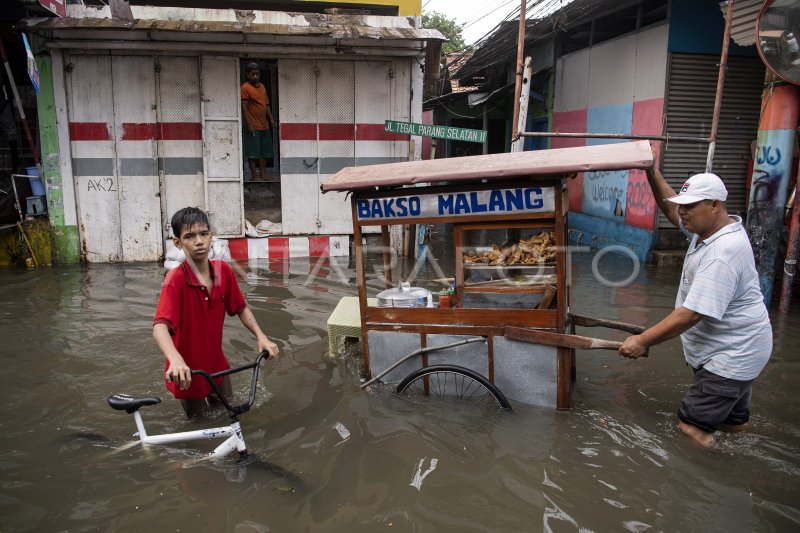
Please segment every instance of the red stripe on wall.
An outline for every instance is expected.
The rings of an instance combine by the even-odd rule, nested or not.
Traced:
[[[326,236],[309,236],[309,257],[329,257],[329,249],[330,237]]]
[[[282,123],[280,126],[280,136],[281,140],[291,140],[295,141],[306,140],[317,140],[317,124],[305,123]]]
[[[279,259],[289,259],[289,238],[269,238],[268,243],[268,257],[270,260]]]
[[[376,124],[326,123],[315,124],[310,123],[281,123],[280,128],[280,140],[295,141],[307,140],[336,141],[406,141],[410,139],[410,135],[389,133],[384,131],[384,124]]]
[[[319,123],[319,140],[332,141],[351,141],[355,140],[355,124],[345,124],[323,123]]]
[[[557,131],[575,133],[586,133],[588,117],[586,108],[572,111],[553,113],[552,124],[552,130]],[[568,187],[569,209],[575,212],[581,212],[584,186],[584,173],[578,173],[577,177],[568,180]],[[587,141],[583,138],[556,138],[551,139],[551,148],[561,148],[581,146],[585,146]]]
[[[202,140],[202,124],[198,122],[159,122],[160,129],[159,134],[161,140]]]
[[[103,141],[112,140],[107,124],[102,122],[70,122],[69,127],[70,141]]]
[[[643,228],[652,231],[655,227],[658,208],[655,200],[647,181],[646,174],[641,170],[629,170],[628,185],[626,196],[626,204],[625,221],[627,225]],[[634,101],[632,115],[632,126],[631,133],[635,135],[660,135],[663,126],[662,122],[664,103],[663,98]],[[655,148],[657,156],[660,151],[661,141],[651,141],[651,145]]]
[[[157,140],[202,140],[202,127],[201,123],[189,122],[160,122],[156,123],[123,123],[123,132],[121,140],[130,141]]]
[[[134,141],[153,140],[156,138],[157,130],[157,123],[122,123],[122,130],[123,128],[121,139],[123,141]]]
[[[231,254],[231,258],[235,260],[241,260],[248,259],[249,254],[248,249],[248,238],[239,238],[237,239],[229,239],[228,244]]]
[[[410,139],[410,136],[406,134],[397,134],[384,131],[384,124],[357,124],[357,130],[356,139],[363,141],[406,141]]]

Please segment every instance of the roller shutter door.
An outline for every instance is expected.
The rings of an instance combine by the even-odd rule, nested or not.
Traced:
[[[764,74],[764,66],[758,58],[742,57],[729,57],[712,171],[722,177],[729,191],[728,208],[732,214],[744,214],[746,207],[745,203],[748,161],[750,157],[750,146],[757,134]],[[666,119],[666,130],[669,135],[706,137],[710,135],[718,73],[719,56],[691,54],[671,54],[665,107]],[[671,142],[662,146],[662,172],[673,189],[678,191],[688,176],[705,170],[708,148],[707,143]],[[671,223],[659,212],[658,228],[672,228]]]

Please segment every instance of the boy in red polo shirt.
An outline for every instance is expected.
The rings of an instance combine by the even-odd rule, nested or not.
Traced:
[[[189,417],[202,413],[215,398],[212,389],[205,379],[192,380],[191,369],[214,373],[231,368],[222,350],[222,332],[225,315],[238,315],[244,326],[256,336],[259,352],[266,350],[271,360],[278,356],[278,348],[261,330],[246,303],[230,266],[224,261],[208,259],[212,237],[208,218],[205,212],[197,208],[188,207],[175,212],[171,221],[175,246],[184,250],[186,259],[180,266],[170,271],[165,278],[154,321],[153,337],[166,359],[165,384],[182,406]],[[219,379],[217,383],[226,396],[232,395],[229,376]]]

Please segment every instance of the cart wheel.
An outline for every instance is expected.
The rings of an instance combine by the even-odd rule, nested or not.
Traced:
[[[431,396],[452,398],[460,400],[495,402],[505,409],[511,410],[511,405],[501,391],[484,377],[470,369],[454,365],[434,365],[416,370],[404,378],[396,388],[396,392],[401,395],[412,396]]]

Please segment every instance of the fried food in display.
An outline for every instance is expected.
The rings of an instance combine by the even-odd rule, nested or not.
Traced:
[[[494,266],[535,265],[552,261],[556,258],[555,241],[555,233],[551,232],[542,232],[527,239],[523,239],[514,245],[501,247],[493,243],[491,251],[478,252],[471,250],[464,255],[464,262],[468,264],[486,264]]]

